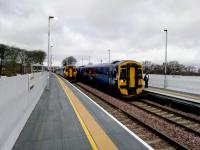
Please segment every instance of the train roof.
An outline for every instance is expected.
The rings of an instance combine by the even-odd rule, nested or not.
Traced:
[[[74,65],[65,65],[65,67],[77,67]]]
[[[93,65],[89,65],[81,66],[82,67],[90,68],[91,67],[101,67],[114,66],[118,66],[118,65],[127,61],[131,61],[136,63],[139,64],[140,64],[140,63],[133,60],[119,60],[121,61],[118,60],[116,61],[114,61],[110,63],[97,64]]]

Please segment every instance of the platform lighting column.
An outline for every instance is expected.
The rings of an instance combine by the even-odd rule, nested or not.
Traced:
[[[53,51],[53,46],[51,44],[51,50],[50,48],[51,52],[50,51],[51,55],[50,60],[50,66],[52,72],[52,54],[53,56],[52,51],[53,53],[52,49]]]
[[[166,37],[165,46],[165,59],[164,72],[165,75],[164,80],[164,88],[166,88],[167,84],[167,76],[166,78],[167,72],[167,44],[168,40],[167,42],[168,38],[168,30],[166,29],[162,30],[166,33]]]
[[[50,53],[49,54],[50,46],[50,20],[54,18],[54,16],[49,16],[48,19],[48,56],[47,60],[48,66],[48,71],[50,71],[50,63],[49,57]],[[49,89],[50,76],[50,72],[48,74],[48,78],[47,89]]]
[[[109,55],[109,64],[110,62],[110,49],[108,49]]]
[[[23,55],[23,57],[24,61],[23,59],[24,65],[24,70],[23,71],[25,75],[26,70],[25,68],[26,66],[25,62],[26,64],[26,60],[25,56],[26,58],[25,54],[26,56],[25,52],[24,50]]]

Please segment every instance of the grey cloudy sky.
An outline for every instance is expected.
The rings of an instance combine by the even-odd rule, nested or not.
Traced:
[[[42,49],[47,51],[47,30],[48,16],[52,15],[56,17],[51,23],[52,39],[54,64],[59,65],[64,57],[71,55],[75,56],[81,65],[81,58],[84,58],[84,64],[88,63],[88,57],[91,56],[92,63],[99,63],[101,59],[106,63],[108,60],[108,49],[111,49],[111,60],[122,59],[132,59],[140,61],[149,60],[156,63],[162,63],[164,59],[164,55],[165,33],[160,30],[167,28],[169,32],[168,37],[168,60],[177,60],[181,63],[188,64],[200,64],[200,0],[110,0],[36,0],[0,0],[0,43],[3,43],[17,46],[21,48],[32,49]]]

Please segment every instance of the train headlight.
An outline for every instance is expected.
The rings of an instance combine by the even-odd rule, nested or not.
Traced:
[[[126,80],[121,80],[122,83],[126,82]]]

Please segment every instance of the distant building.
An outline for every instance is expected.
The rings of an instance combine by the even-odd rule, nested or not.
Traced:
[[[45,66],[44,66],[40,64],[35,64],[31,65],[31,71],[32,73],[36,72],[40,72],[45,71]]]

